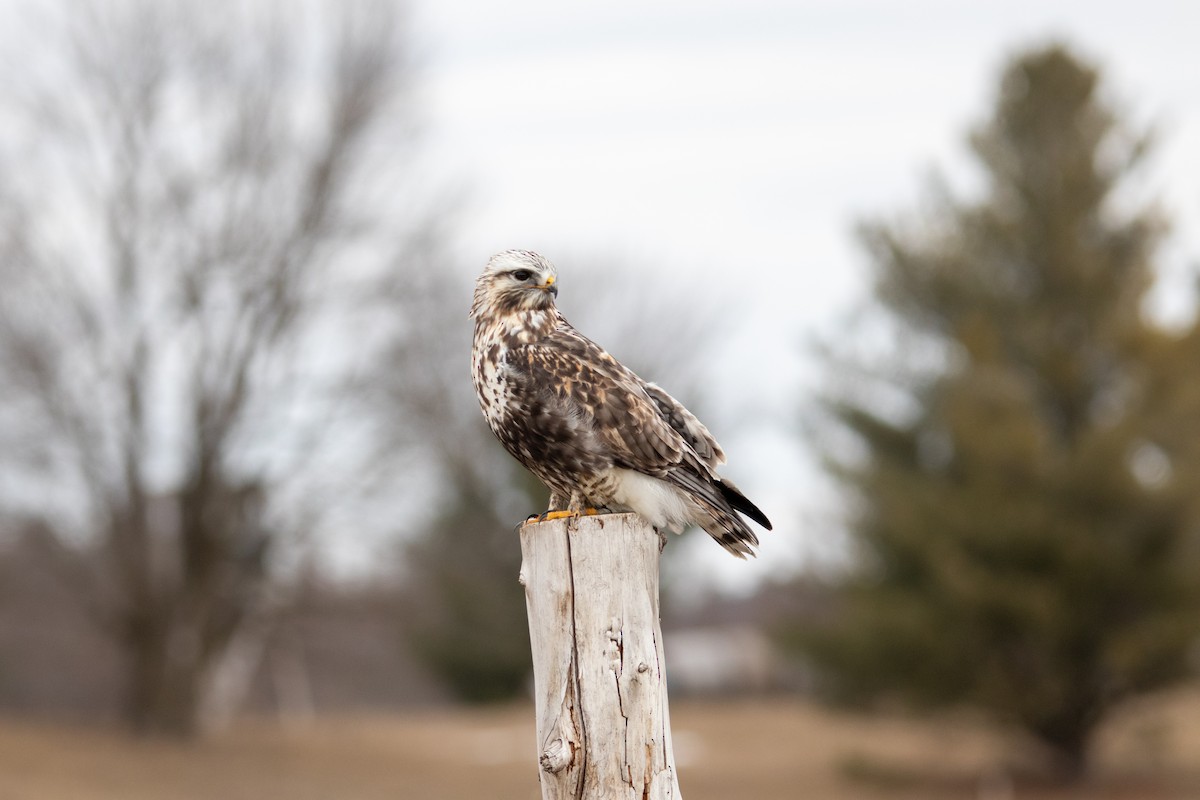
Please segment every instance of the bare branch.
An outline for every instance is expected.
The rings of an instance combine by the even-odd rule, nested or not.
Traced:
[[[137,674],[139,714],[183,714],[188,718],[150,722],[188,727],[196,709],[163,708],[173,697],[200,704],[200,679],[265,597],[274,564],[290,545],[319,529],[324,511],[357,494],[356,474],[337,445],[362,439],[366,424],[352,395],[373,372],[369,359],[387,345],[383,334],[353,339],[354,320],[387,300],[388,271],[417,242],[391,232],[425,228],[426,219],[396,220],[397,208],[375,201],[404,180],[381,143],[407,127],[407,58],[391,4],[211,4],[109,0],[48,16],[42,69],[29,71],[11,94],[0,93],[0,107],[16,119],[12,148],[0,141],[0,175],[20,175],[0,192],[0,269],[8,279],[0,308],[0,412],[21,407],[44,437],[24,437],[28,453],[38,450],[51,484],[83,488],[58,506],[86,525],[105,584],[118,590],[99,598],[119,620],[124,643],[146,674]],[[62,534],[64,516],[48,501],[40,511]],[[396,453],[362,450],[381,462],[369,470],[382,475]],[[193,654],[190,664],[175,663],[178,651]],[[3,464],[17,470],[35,457]]]

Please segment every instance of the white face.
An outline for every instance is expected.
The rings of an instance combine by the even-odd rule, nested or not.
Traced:
[[[537,310],[552,307],[557,293],[557,273],[554,265],[538,254],[526,251],[513,250],[504,252],[492,257],[477,282],[473,315],[479,316],[484,313],[508,313],[519,310]]]

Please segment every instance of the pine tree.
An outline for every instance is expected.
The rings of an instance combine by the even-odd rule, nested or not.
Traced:
[[[841,587],[844,613],[832,625],[804,637],[807,651],[843,698],[860,700],[888,695],[930,706],[967,703],[1022,726],[1047,745],[1065,776],[1076,777],[1085,770],[1090,736],[1116,703],[1181,678],[1200,631],[1200,571],[1196,567],[1196,487],[1200,441],[1200,333],[1172,334],[1148,319],[1143,306],[1163,228],[1153,209],[1134,207],[1123,191],[1146,153],[1146,137],[1131,136],[1103,95],[1098,72],[1057,44],[1016,57],[1004,72],[994,113],[970,140],[985,179],[979,199],[964,200],[941,188],[932,213],[904,221],[867,224],[861,232],[876,269],[876,295],[899,334],[895,356],[865,371],[875,392],[837,392],[825,399],[835,419],[863,445],[855,456],[830,452],[830,464],[852,496],[851,534],[859,564]],[[857,359],[829,356],[841,374]]]

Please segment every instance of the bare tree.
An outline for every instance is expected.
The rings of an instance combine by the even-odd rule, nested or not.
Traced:
[[[298,557],[294,546],[340,520],[364,484],[372,432],[352,400],[377,354],[395,333],[378,287],[409,253],[430,248],[427,222],[404,203],[414,184],[405,177],[414,136],[402,21],[390,5],[358,3],[112,2],[58,5],[38,21],[38,49],[14,40],[6,50],[24,60],[1,100],[8,131],[0,137],[0,487],[0,508],[45,520],[58,539],[90,554],[71,578],[99,624],[119,642],[128,661],[128,718],[139,731],[195,733],[229,659],[260,633],[283,598],[278,578]]]

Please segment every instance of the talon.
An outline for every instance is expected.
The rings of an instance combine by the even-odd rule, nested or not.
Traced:
[[[537,516],[537,521],[541,522],[558,519],[569,518],[574,518],[579,516],[579,512],[567,510],[557,510],[544,512]]]
[[[609,513],[602,509],[588,507],[579,511],[569,510],[549,510],[540,514],[531,514],[522,524],[529,524],[535,522],[543,522],[552,520],[569,518],[576,519],[582,516],[594,516]]]

